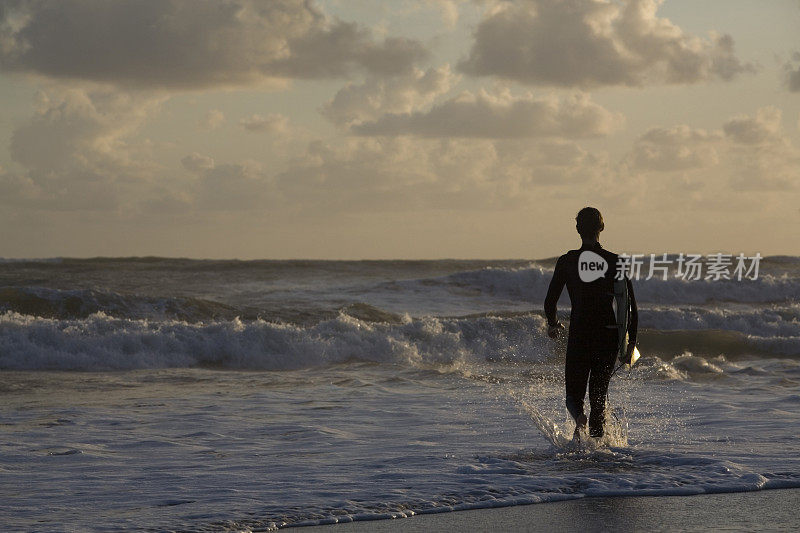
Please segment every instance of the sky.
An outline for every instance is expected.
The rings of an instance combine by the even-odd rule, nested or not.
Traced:
[[[537,258],[555,256],[579,244],[573,217],[585,205],[600,208],[606,223],[600,242],[613,251],[631,253],[800,254],[800,0],[303,0],[0,0],[0,257],[158,256],[203,258],[336,259]]]

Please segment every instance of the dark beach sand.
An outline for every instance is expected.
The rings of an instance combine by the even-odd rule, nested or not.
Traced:
[[[370,532],[488,531],[707,531],[800,531],[800,488],[751,492],[687,496],[583,498],[576,500],[539,504],[423,515],[400,519],[357,522],[314,527],[315,531],[329,530],[333,533]]]

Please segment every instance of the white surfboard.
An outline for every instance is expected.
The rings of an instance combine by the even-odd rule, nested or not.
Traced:
[[[638,349],[634,346],[630,359],[627,354],[629,342],[629,335],[628,331],[630,323],[630,318],[631,304],[626,279],[614,281],[614,304],[616,319],[616,325],[607,327],[617,328],[619,337],[618,344],[617,356],[621,364],[632,366],[637,362],[640,356]]]

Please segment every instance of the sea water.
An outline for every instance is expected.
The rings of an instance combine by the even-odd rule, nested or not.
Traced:
[[[610,386],[608,434],[602,441],[571,442],[573,427],[563,405],[564,342],[546,338],[541,307],[555,261],[208,261],[150,258],[26,261],[0,262],[0,524],[3,530],[107,530],[258,531],[276,528],[613,495],[678,495],[800,487],[800,257],[764,258],[758,280],[635,280],[640,309],[641,364],[616,373]],[[569,300],[563,295],[558,310],[566,322]]]

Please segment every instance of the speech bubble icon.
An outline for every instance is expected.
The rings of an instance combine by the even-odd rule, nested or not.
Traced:
[[[598,254],[589,250],[585,250],[580,254],[578,262],[578,272],[580,279],[584,282],[591,282],[603,277],[608,270],[609,266],[606,260]]]

